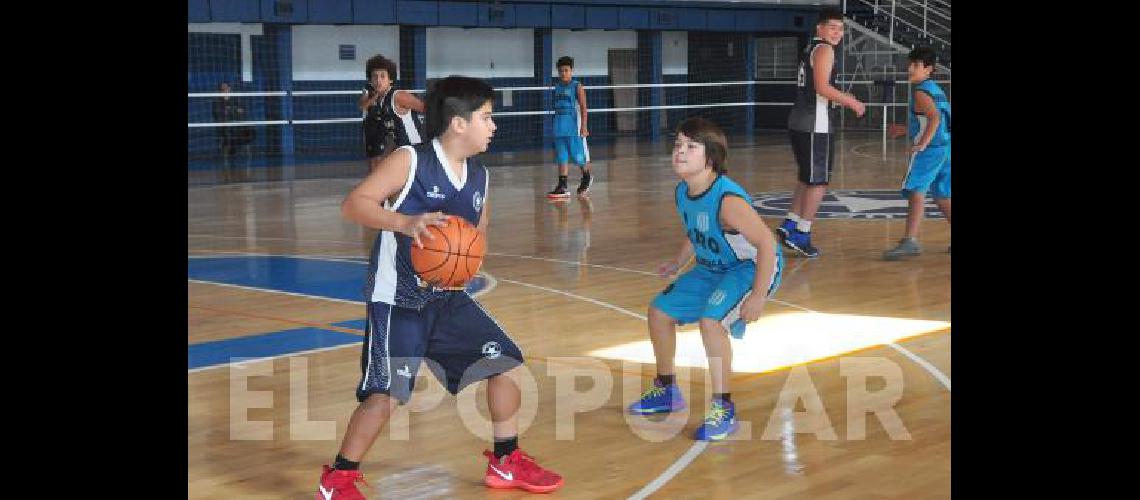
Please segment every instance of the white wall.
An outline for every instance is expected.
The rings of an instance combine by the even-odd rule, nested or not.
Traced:
[[[395,62],[400,76],[408,69],[399,65],[399,27],[392,25],[359,25],[351,26],[329,25],[293,25],[292,30],[293,80],[365,80],[365,64],[368,58],[380,53]],[[342,44],[356,45],[356,60],[339,60],[339,46]]]
[[[555,63],[560,57],[568,55],[574,59],[574,76],[602,76],[608,74],[608,49],[637,49],[637,32],[632,30],[617,30],[613,31],[599,30],[592,30],[574,31],[562,29],[554,29],[552,33],[553,59]],[[551,67],[549,71],[551,77],[557,77],[557,68]]]
[[[222,23],[188,23],[188,32],[205,33],[240,34],[242,78],[244,82],[252,82],[252,51],[249,35],[262,35],[262,24]]]
[[[533,77],[533,29],[521,29],[429,27],[427,31],[428,78],[440,78],[455,74],[484,78],[509,77]],[[364,80],[364,64],[369,57],[379,53],[396,62],[401,74],[408,69],[399,66],[399,27],[392,25],[295,25],[292,32],[293,80]],[[552,30],[553,61],[566,54],[575,59],[575,76],[600,76],[608,74],[608,48],[637,49],[637,33],[632,30]],[[247,82],[252,81],[252,53],[249,36],[262,34],[262,24],[220,23],[188,23],[188,32],[241,34],[242,79]],[[687,74],[688,47],[686,31],[666,31],[662,33],[663,74]],[[356,61],[339,61],[340,44],[356,44]],[[558,72],[552,66],[549,76],[556,77]]]
[[[534,37],[532,29],[521,29],[429,27],[427,31],[427,79],[442,78],[454,74],[482,78],[496,78],[513,77],[532,78],[534,70]]]
[[[670,75],[683,75],[687,74],[688,48],[688,32],[684,31],[664,31],[662,35],[663,69],[663,74]]]

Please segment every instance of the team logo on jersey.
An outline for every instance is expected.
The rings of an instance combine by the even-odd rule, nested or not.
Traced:
[[[723,290],[718,289],[712,294],[710,296],[708,300],[708,304],[712,306],[716,306],[721,304],[725,299],[727,297],[727,293]]]
[[[907,200],[902,197],[899,190],[840,190],[828,192],[823,198],[816,217],[822,219],[850,219],[863,220],[906,219],[908,208]],[[788,192],[762,193],[753,195],[753,206],[761,216],[772,217],[784,217],[791,205],[792,193]],[[925,205],[925,218],[945,218],[931,197],[927,197]]]
[[[473,207],[476,213],[480,213],[483,202],[483,198],[480,192],[476,191],[473,196]]]
[[[489,341],[483,345],[481,351],[484,356],[488,359],[495,359],[499,357],[502,353],[502,349],[499,343],[495,341]]]
[[[432,198],[441,199],[446,198],[446,194],[440,193],[438,185],[433,185],[433,190],[427,193],[427,197]]]
[[[706,212],[700,212],[697,217],[697,229],[706,234],[709,230],[710,225],[709,220],[709,214]]]
[[[490,275],[483,272],[479,272],[466,283],[465,290],[472,298],[477,297],[492,290],[497,284],[497,280]],[[417,286],[424,289],[431,288],[437,291],[442,290],[426,282],[418,275],[413,275]]]
[[[411,378],[411,374],[410,369],[407,363],[405,363],[402,368],[396,371],[397,374],[406,378]]]

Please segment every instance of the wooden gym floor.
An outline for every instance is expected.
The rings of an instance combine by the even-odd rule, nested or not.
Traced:
[[[644,316],[649,302],[667,283],[653,275],[657,263],[674,255],[683,236],[671,195],[676,180],[669,167],[668,144],[619,143],[594,151],[595,185],[588,198],[553,204],[541,195],[553,186],[555,167],[548,163],[491,167],[489,250],[477,299],[524,349],[533,385],[524,384],[522,448],[567,479],[557,498],[946,498],[950,497],[950,229],[944,218],[927,218],[922,226],[923,255],[905,262],[884,262],[879,256],[900,238],[905,220],[841,217],[818,220],[814,238],[823,255],[811,260],[788,255],[783,285],[737,347],[732,391],[739,418],[751,427],[740,439],[705,445],[688,437],[702,419],[707,399],[703,349],[694,325],[680,326],[678,346],[679,378],[691,409],[671,419],[632,417],[622,413],[654,374]],[[334,178],[189,187],[188,196],[189,277],[188,282],[188,498],[313,498],[321,465],[333,459],[356,401],[353,390],[359,380],[363,265],[373,235],[339,217],[339,204],[358,178]],[[482,384],[450,398],[425,369],[420,371],[416,398],[398,412],[362,464],[370,498],[519,498],[530,495],[519,490],[495,491],[482,487],[489,426]],[[884,212],[905,174],[907,157],[901,142],[890,143],[884,158],[877,137],[848,134],[840,140],[830,205],[845,207],[845,216]],[[770,202],[795,186],[794,162],[785,135],[773,135],[731,148],[729,176]],[[257,343],[281,348],[240,366],[216,361],[201,353],[258,352]],[[578,374],[576,381],[559,388],[556,375]],[[766,215],[765,220],[773,229],[782,219]],[[571,168],[570,186],[577,185],[578,173]]]

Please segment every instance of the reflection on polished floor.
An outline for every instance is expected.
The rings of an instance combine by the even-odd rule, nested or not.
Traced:
[[[671,195],[676,179],[670,170],[667,144],[614,143],[594,163],[595,181],[589,196],[554,204],[541,195],[554,185],[555,166],[544,164],[491,166],[489,254],[471,292],[523,348],[532,378],[524,384],[522,446],[568,481],[556,495],[568,498],[624,498],[652,491],[654,498],[942,498],[950,497],[950,228],[933,210],[922,224],[923,255],[903,262],[884,262],[879,256],[901,237],[905,203],[896,195],[907,166],[902,143],[891,143],[884,157],[875,137],[847,136],[838,145],[839,166],[814,237],[823,255],[811,260],[789,256],[781,289],[736,347],[733,395],[739,418],[750,423],[740,439],[695,448],[689,435],[701,420],[707,398],[704,353],[695,326],[679,328],[677,374],[692,408],[667,420],[632,417],[622,412],[654,375],[644,316],[650,299],[667,284],[653,274],[657,263],[673,255],[684,237]],[[312,498],[321,465],[333,459],[355,403],[353,390],[359,379],[364,263],[375,234],[340,218],[340,203],[358,177],[189,186],[188,377],[189,498]],[[486,490],[482,485],[488,416],[481,385],[451,398],[427,372],[421,372],[415,399],[396,414],[361,466],[376,498],[522,498],[526,492]],[[796,182],[790,147],[780,136],[731,148],[728,174],[756,197],[758,207],[777,207]],[[764,215],[774,229],[780,216]]]

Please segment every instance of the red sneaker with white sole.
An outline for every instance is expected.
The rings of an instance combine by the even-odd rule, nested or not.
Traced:
[[[560,475],[554,472],[543,468],[536,463],[533,458],[517,448],[511,454],[503,456],[502,459],[496,459],[492,451],[485,451],[484,455],[488,458],[488,465],[484,482],[489,488],[518,488],[535,493],[547,493],[556,490],[562,486],[564,481]]]

